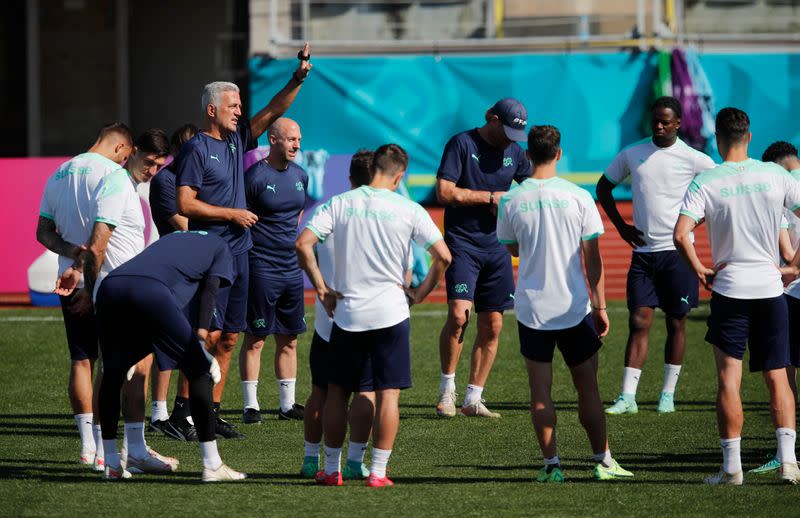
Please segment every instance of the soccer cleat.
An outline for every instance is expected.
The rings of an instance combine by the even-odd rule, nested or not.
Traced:
[[[92,451],[93,452],[81,452],[79,459],[79,463],[83,465],[93,465],[96,457],[96,453]]]
[[[297,404],[293,404],[292,408],[285,412],[281,409],[279,409],[278,414],[278,420],[304,420],[304,406]]]
[[[767,462],[756,468],[749,470],[748,473],[759,474],[765,474],[773,472],[779,470],[781,467],[781,463],[779,459],[774,455],[770,454]]]
[[[369,476],[370,472],[363,462],[353,461],[348,460],[345,465],[342,471],[342,476],[343,480],[364,480]]]
[[[796,462],[789,462],[785,463],[782,463],[780,469],[780,477],[784,482],[789,484],[796,485],[800,484],[800,470]]]
[[[744,481],[743,474],[741,471],[737,473],[733,474],[726,473],[722,468],[718,473],[705,478],[703,482],[709,485],[742,485]]]
[[[176,471],[179,463],[177,459],[163,456],[149,448],[148,456],[142,459],[138,459],[129,455],[126,464],[126,470],[133,474],[151,474],[168,473]]]
[[[238,472],[229,467],[223,463],[220,467],[214,470],[203,467],[202,478],[202,482],[215,482],[238,481],[247,478],[246,474]]]
[[[154,432],[158,431],[171,438],[181,440],[186,440],[182,430],[170,419],[151,421],[148,427],[148,432]]]
[[[634,476],[631,472],[626,470],[619,465],[615,459],[611,459],[611,463],[609,467],[602,463],[597,464],[594,469],[594,476],[596,480],[609,480],[630,478]]]
[[[215,430],[217,435],[227,439],[245,439],[245,435],[236,430],[233,425],[232,425],[220,417],[216,417],[216,426]]]
[[[469,417],[477,417],[500,418],[501,416],[499,413],[493,412],[488,409],[484,404],[485,400],[482,399],[472,404],[467,406],[462,406],[461,411],[461,415]]]
[[[447,390],[441,393],[439,401],[436,407],[436,414],[440,417],[450,418],[456,416],[456,402],[457,394],[453,391],[447,391]]]
[[[252,408],[245,408],[243,412],[243,424],[262,424],[262,416],[259,410]]]
[[[316,474],[319,472],[319,458],[312,456],[307,456],[303,458],[303,463],[301,467],[300,474],[303,478],[314,479]]]
[[[320,470],[314,477],[315,482],[320,485],[331,486],[343,486],[342,476],[340,472],[331,473],[330,475],[326,474],[324,470]]]
[[[171,426],[162,430],[166,435],[175,439],[189,442],[198,441],[197,432],[193,424],[191,424],[187,418],[175,419],[171,416],[169,420]],[[167,433],[167,430],[174,432],[174,435]]]
[[[659,402],[657,408],[657,413],[661,414],[668,413],[675,413],[674,398],[674,394],[672,393],[662,392],[660,396]]]
[[[634,414],[638,413],[638,407],[634,399],[627,399],[624,395],[620,395],[609,408],[605,409],[605,413],[611,415]]]
[[[543,467],[536,478],[536,482],[547,483],[560,483],[564,482],[565,478],[559,466],[555,465],[548,472],[548,466]]]
[[[129,479],[132,477],[131,473],[122,467],[114,467],[107,465],[104,467],[103,480],[115,481],[125,479]]]
[[[95,456],[94,461],[92,466],[92,470],[96,472],[104,472],[105,468],[104,458],[99,456]]]
[[[380,487],[393,487],[395,483],[386,476],[382,477],[378,477],[372,474],[370,474],[365,482],[365,487],[371,487],[375,488]]]

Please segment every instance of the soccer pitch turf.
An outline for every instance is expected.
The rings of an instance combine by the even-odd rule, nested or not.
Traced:
[[[223,404],[223,414],[248,436],[245,441],[219,441],[220,454],[229,465],[250,475],[246,482],[203,486],[199,481],[201,467],[198,446],[148,433],[148,443],[161,453],[180,458],[180,471],[168,476],[137,476],[129,482],[109,483],[77,462],[79,443],[66,392],[69,361],[59,310],[0,310],[0,387],[0,516],[61,515],[299,515],[565,515],[794,515],[800,488],[780,485],[777,475],[746,475],[744,487],[708,487],[701,480],[722,465],[714,412],[715,372],[710,346],[703,341],[707,305],[693,312],[687,329],[687,353],[676,396],[676,414],[659,415],[654,412],[662,382],[664,326],[660,313],[651,332],[651,351],[639,388],[639,415],[608,417],[610,449],[621,465],[635,473],[633,480],[608,483],[592,480],[589,445],[577,417],[575,393],[563,360],[556,354],[553,393],[558,413],[559,452],[568,482],[560,486],[537,484],[533,479],[542,462],[530,421],[527,379],[519,349],[514,315],[506,315],[498,356],[485,393],[488,408],[502,413],[502,419],[435,418],[439,378],[438,337],[445,313],[445,305],[421,305],[412,311],[412,354],[414,387],[402,393],[400,431],[389,467],[395,488],[369,489],[356,482],[346,482],[344,487],[320,487],[297,476],[303,452],[302,422],[276,420],[277,390],[273,379],[270,341],[263,354],[259,402],[268,412],[263,426],[241,424],[241,394],[236,353]],[[745,416],[742,459],[745,471],[758,465],[776,448],[768,401],[761,375],[747,373],[741,382]],[[602,397],[609,404],[619,391],[627,326],[624,302],[610,306],[611,331],[600,354],[600,384]],[[297,396],[302,404],[309,392],[308,350],[312,332],[300,336]],[[458,390],[463,393],[468,375],[469,352],[475,332],[474,324],[468,329],[457,375]],[[309,324],[313,321],[313,307],[307,307]]]

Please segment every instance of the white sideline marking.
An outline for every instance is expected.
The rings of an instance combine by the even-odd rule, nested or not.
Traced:
[[[62,322],[63,318],[60,316],[11,316],[7,317],[0,317],[0,322]]]

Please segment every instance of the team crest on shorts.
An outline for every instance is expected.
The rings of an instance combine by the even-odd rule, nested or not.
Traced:
[[[257,319],[253,321],[253,327],[257,329],[260,328],[265,328],[266,324],[265,319]]]
[[[467,293],[468,291],[468,286],[465,282],[460,284],[455,284],[454,289],[455,293]]]

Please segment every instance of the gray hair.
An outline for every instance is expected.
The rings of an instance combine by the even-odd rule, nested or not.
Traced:
[[[203,91],[201,98],[201,109],[205,115],[208,104],[212,104],[218,108],[221,101],[222,92],[233,91],[238,93],[240,90],[238,86],[231,82],[217,81],[205,85]]]

